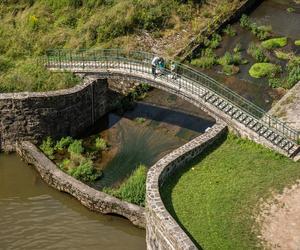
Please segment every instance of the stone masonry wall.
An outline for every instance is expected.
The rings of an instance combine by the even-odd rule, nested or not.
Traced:
[[[37,143],[45,136],[60,137],[66,135],[76,136],[94,124],[94,122],[106,113],[107,92],[108,86],[106,79],[98,79],[90,77],[84,80],[83,83],[69,89],[55,91],[51,91],[43,93],[31,93],[27,92],[19,93],[4,93],[0,94],[0,149],[7,151],[14,151],[16,141],[28,140]]]
[[[70,176],[59,169],[56,165],[37,149],[37,147],[30,142],[17,142],[16,149],[17,153],[26,161],[34,166],[41,176],[44,181],[51,186],[59,190],[70,194],[80,201],[86,207],[93,211],[100,212],[106,214],[117,214],[123,216],[131,221],[135,225],[142,228],[145,228],[145,221],[144,208],[138,206],[118,199],[107,194],[96,190]]]
[[[146,234],[147,250],[176,250],[183,249],[188,250],[197,249],[197,247],[169,213],[165,207],[161,198],[159,189],[163,186],[166,179],[170,177],[179,167],[184,167],[186,163],[201,153],[206,148],[217,140],[220,136],[226,132],[227,128],[223,123],[217,123],[207,132],[203,134],[179,148],[175,150],[160,160],[153,166],[149,169],[147,177],[146,198]]]

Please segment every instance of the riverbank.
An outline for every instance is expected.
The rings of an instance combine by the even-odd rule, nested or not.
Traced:
[[[161,191],[165,205],[172,215],[201,247],[205,249],[254,249],[260,247],[258,236],[260,226],[254,222],[259,210],[257,206],[260,201],[269,198],[273,193],[282,191],[285,186],[292,184],[300,177],[299,163],[277,154],[257,144],[231,135],[212,147],[202,156],[188,164],[186,168],[178,172],[173,178],[168,180],[165,186]]]

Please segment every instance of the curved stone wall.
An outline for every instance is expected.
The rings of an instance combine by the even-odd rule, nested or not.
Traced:
[[[39,93],[21,92],[23,93],[0,93],[0,149],[7,151],[14,151],[16,141],[28,140],[37,143],[45,136],[60,137],[66,135],[76,136],[94,124],[94,121],[98,119],[105,114],[106,110],[107,94],[107,79],[97,79],[90,77],[84,80],[83,83],[69,89]]]
[[[217,140],[220,136],[226,132],[227,128],[225,124],[221,123],[217,123],[205,133],[196,138],[179,148],[175,150],[160,160],[153,166],[149,169],[147,177],[146,198],[146,232],[147,250],[169,250],[188,249],[190,250],[198,248],[196,246],[184,231],[173,218],[166,209],[160,195],[160,189],[163,185],[166,179],[170,177],[177,169],[183,166],[189,161],[201,153],[206,148]]]
[[[96,190],[70,176],[62,171],[50,160],[36,148],[36,146],[29,142],[18,142],[16,146],[16,150],[19,155],[30,164],[34,166],[41,176],[44,181],[51,186],[59,190],[70,194],[80,201],[85,206],[91,210],[105,214],[115,214],[120,215],[130,220],[135,225],[142,228],[145,228],[145,219],[144,208],[138,206],[118,199],[105,193]]]

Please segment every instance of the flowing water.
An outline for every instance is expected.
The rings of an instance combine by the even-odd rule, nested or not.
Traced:
[[[145,231],[132,226],[128,220],[119,217],[99,214],[90,211],[81,205],[77,200],[46,185],[41,179],[34,169],[23,162],[15,154],[11,155],[0,154],[0,249],[28,249],[32,250],[39,249],[94,249],[117,250],[119,249],[134,250],[146,249],[145,242]]]
[[[159,90],[154,90],[149,93],[147,98],[137,104],[133,110],[127,112],[121,116],[115,113],[110,113],[97,123],[92,133],[100,132],[101,137],[105,138],[111,146],[110,149],[102,154],[102,160],[98,167],[103,170],[103,176],[92,186],[98,189],[108,186],[115,186],[121,183],[127,177],[128,177],[139,164],[143,164],[150,167],[163,156],[204,132],[207,127],[211,127],[215,121],[203,112],[177,97]],[[135,121],[140,118],[144,119],[142,123]]]

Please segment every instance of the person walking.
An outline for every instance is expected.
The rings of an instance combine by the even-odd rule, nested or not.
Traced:
[[[157,74],[156,71],[156,69],[160,59],[159,57],[155,56],[152,60],[151,64],[152,66],[152,74],[154,77],[155,78]]]

